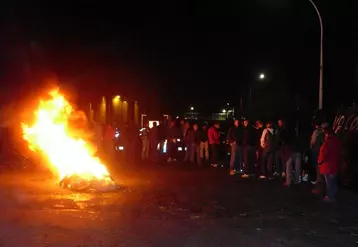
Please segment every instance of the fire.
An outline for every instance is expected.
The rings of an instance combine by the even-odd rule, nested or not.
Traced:
[[[45,155],[54,171],[56,172],[61,180],[66,177],[77,176],[84,180],[101,179],[105,179],[109,178],[109,174],[104,164],[102,164],[99,158],[94,155],[95,150],[84,140],[75,136],[76,129],[71,129],[69,123],[70,117],[74,112],[73,108],[63,95],[61,95],[57,89],[49,93],[51,99],[39,101],[38,107],[34,113],[35,121],[32,125],[22,123],[23,137],[28,143],[29,147],[32,151],[40,151]]]

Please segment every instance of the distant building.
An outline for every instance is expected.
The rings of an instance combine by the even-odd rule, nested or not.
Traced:
[[[184,118],[187,119],[198,119],[200,115],[200,113],[196,112],[188,112],[184,113]]]

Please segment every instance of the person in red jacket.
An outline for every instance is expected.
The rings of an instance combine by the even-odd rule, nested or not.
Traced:
[[[327,126],[327,127],[323,129],[325,134],[325,139],[320,149],[318,161],[319,170],[320,174],[324,176],[326,184],[326,195],[324,200],[329,202],[334,201],[337,190],[337,183],[336,183],[339,167],[341,160],[341,144],[339,139],[334,134],[332,129]]]
[[[220,127],[218,123],[215,123],[208,131],[208,139],[210,147],[211,153],[211,166],[215,167],[215,169],[218,165],[218,163],[217,154],[220,143],[220,136],[219,129]]]

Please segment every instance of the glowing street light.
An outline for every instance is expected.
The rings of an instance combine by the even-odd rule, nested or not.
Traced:
[[[190,107],[190,110],[193,111],[194,111],[194,107]]]
[[[259,76],[259,79],[264,79],[265,77],[265,76],[262,72]]]
[[[224,109],[223,108],[222,113],[226,113],[226,110]]]

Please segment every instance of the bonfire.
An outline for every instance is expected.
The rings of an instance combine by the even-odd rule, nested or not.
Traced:
[[[58,178],[59,184],[74,189],[99,189],[97,188],[107,189],[116,185],[112,179],[106,167],[96,155],[96,148],[78,134],[81,133],[79,129],[70,124],[71,117],[76,113],[73,107],[57,89],[49,93],[50,97],[46,100],[40,100],[34,113],[34,120],[32,124],[26,123],[22,123],[23,137],[27,142],[30,149],[35,152],[40,152],[45,156],[50,169],[54,175]]]

